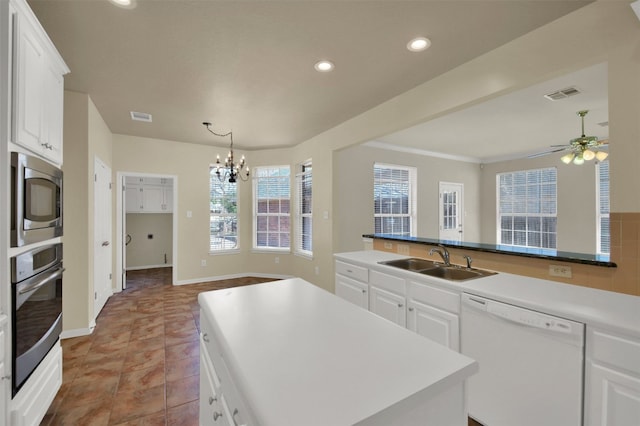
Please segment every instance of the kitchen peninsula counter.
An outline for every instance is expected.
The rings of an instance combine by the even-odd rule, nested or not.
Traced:
[[[216,359],[220,357],[249,413],[243,420],[250,424],[282,426],[291,425],[440,425],[466,425],[465,379],[479,370],[474,360],[446,348],[353,305],[299,278],[268,283],[207,292],[198,295],[203,333],[209,326],[213,336],[203,336],[205,342],[213,339],[212,346],[205,346],[210,355],[216,371]],[[201,394],[201,404],[206,404],[206,396]]]

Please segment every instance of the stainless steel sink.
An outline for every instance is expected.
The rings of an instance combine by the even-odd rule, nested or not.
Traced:
[[[384,261],[378,262],[381,264],[395,267],[406,270],[415,271],[420,271],[437,267],[437,264],[434,262],[429,260],[418,258],[406,258],[404,259],[400,259],[388,261]]]
[[[458,281],[463,281],[497,274],[494,272],[476,269],[470,269],[454,266],[447,267],[445,266],[439,266],[435,268],[417,271],[422,274],[444,279]]]
[[[497,274],[494,272],[471,268],[466,268],[455,265],[448,266],[430,260],[418,258],[405,258],[395,260],[378,262],[381,264],[430,276],[455,281],[462,281],[494,275]]]

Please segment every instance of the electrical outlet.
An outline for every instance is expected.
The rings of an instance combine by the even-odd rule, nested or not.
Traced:
[[[206,266],[207,262],[205,259],[202,259],[201,262],[201,266],[204,267]]]
[[[387,249],[392,249],[393,247],[393,243],[387,242],[384,243],[384,248]]]
[[[319,268],[319,266],[315,266],[315,275],[319,275],[320,271]]]
[[[551,276],[567,278],[571,278],[572,276],[572,272],[571,267],[567,266],[557,265],[549,265],[549,275]]]
[[[275,257],[274,262],[277,264],[279,264],[280,260],[279,257]]]
[[[409,255],[410,251],[410,249],[409,245],[403,244],[398,244],[397,246],[397,250],[398,254],[407,255]]]

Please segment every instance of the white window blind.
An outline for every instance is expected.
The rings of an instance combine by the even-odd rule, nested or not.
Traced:
[[[237,183],[220,182],[215,172],[216,167],[210,167],[210,238],[210,252],[217,252],[238,249],[237,197]]]
[[[597,254],[610,254],[610,219],[609,215],[610,211],[609,186],[609,161],[604,161],[596,164],[596,169],[597,183],[596,187],[598,192],[596,197],[597,203]]]
[[[253,169],[254,201],[254,249],[290,250],[290,166],[276,166],[274,167],[257,167]]]
[[[415,179],[416,173],[415,168],[402,166],[374,164],[374,232],[387,234],[411,236],[414,228],[413,224],[415,216],[415,210],[414,206],[415,200]]]
[[[311,161],[301,165],[301,171],[296,175],[297,201],[297,207],[296,211],[297,217],[297,231],[295,241],[295,251],[306,256],[312,256],[313,252],[312,247],[312,166]]]
[[[557,173],[556,168],[538,169],[497,174],[498,207],[497,228],[498,243],[502,245],[554,249],[557,245]]]

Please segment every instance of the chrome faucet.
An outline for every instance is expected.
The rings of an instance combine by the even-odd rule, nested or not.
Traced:
[[[433,255],[434,253],[438,253],[441,257],[442,258],[445,265],[446,266],[451,266],[450,259],[450,255],[447,249],[443,245],[439,244],[438,246],[439,248],[434,247],[429,251],[429,255]]]
[[[463,255],[463,257],[466,261],[467,267],[467,269],[471,269],[472,258],[468,255]]]

